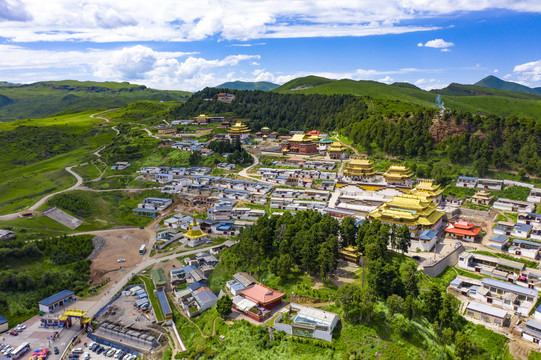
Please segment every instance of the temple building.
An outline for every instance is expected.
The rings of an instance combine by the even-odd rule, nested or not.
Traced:
[[[451,238],[470,242],[474,242],[480,238],[481,227],[467,222],[462,220],[457,220],[459,221],[450,222],[444,232],[451,237]]]
[[[327,152],[330,158],[332,159],[341,160],[345,158],[346,154],[346,148],[340,143],[341,142],[335,141],[327,148]]]
[[[187,238],[191,240],[196,240],[206,236],[205,235],[205,234],[201,229],[198,223],[197,222],[195,215],[193,217],[193,221],[194,222],[189,225],[188,226],[188,231],[183,235]]]
[[[488,205],[492,202],[493,198],[489,193],[483,190],[482,190],[473,195],[470,201],[474,204],[481,205]]]
[[[318,152],[318,142],[320,137],[316,136],[318,141],[314,142],[313,136],[308,135],[304,134],[294,134],[290,139],[282,141],[281,148],[283,152],[303,154],[314,154]]]
[[[411,192],[414,195],[422,196],[434,202],[439,204],[442,200],[442,196],[443,190],[440,185],[436,185],[433,180],[421,180],[415,187]]]
[[[250,130],[248,126],[241,122],[236,122],[235,124],[228,129],[228,134],[231,139],[238,139],[243,140],[248,138],[250,134]]]
[[[413,174],[406,166],[398,165],[391,165],[385,173],[383,174],[384,178],[388,185],[411,185],[412,181],[411,179]]]
[[[353,180],[360,181],[374,178],[376,174],[373,168],[373,164],[371,160],[357,157],[352,157],[345,171],[344,172],[345,176],[349,177]]]
[[[339,255],[343,260],[356,263],[357,265],[359,262],[359,260],[361,256],[357,249],[353,246],[350,245],[339,250]]]
[[[396,196],[390,201],[381,205],[379,208],[369,214],[370,218],[379,220],[384,223],[400,226],[407,225],[412,235],[412,239],[417,239],[421,231],[426,230],[438,231],[441,226],[444,213],[436,210],[437,204],[421,195],[400,195]]]

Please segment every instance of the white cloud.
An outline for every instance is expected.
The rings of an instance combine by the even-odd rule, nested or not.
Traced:
[[[425,90],[440,89],[445,87],[449,85],[449,83],[444,83],[434,78],[427,79],[423,78],[421,78],[416,81],[413,84],[420,88]]]
[[[376,80],[379,82],[380,82],[388,84],[390,84],[394,82],[394,79],[389,76],[387,76],[381,79]]]
[[[539,61],[535,61],[517,65],[513,69],[513,73],[518,76],[520,81],[541,81],[541,60],[537,60]]]
[[[452,42],[448,42],[442,39],[438,38],[433,40],[427,41],[423,46],[423,43],[418,43],[417,46],[420,47],[424,46],[425,47],[435,48],[442,49],[442,51],[449,51],[448,48],[453,46],[456,45]]]
[[[495,69],[494,68],[493,73],[498,73],[499,71],[499,69]]]
[[[284,1],[280,0],[238,0],[225,3],[218,0],[187,1],[163,0],[156,2],[141,0],[87,0],[80,2],[69,0],[0,0],[0,35],[14,42],[49,41],[68,41],[117,42],[140,41],[187,41],[205,39],[211,37],[228,40],[246,40],[262,38],[278,38],[348,36],[361,36],[385,34],[396,34],[437,29],[433,27],[415,24],[415,20],[447,16],[461,12],[481,11],[488,9],[503,9],[537,13],[541,13],[541,3],[537,0],[495,0],[491,1],[441,0],[380,0],[376,3],[372,0],[345,1],[309,0]]]

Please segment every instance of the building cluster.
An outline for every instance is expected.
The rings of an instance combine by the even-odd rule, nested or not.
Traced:
[[[149,197],[144,199],[142,203],[138,204],[137,208],[134,209],[133,212],[135,215],[152,217],[155,218],[159,216],[161,212],[165,210],[172,205],[173,201],[174,200],[167,198]]]
[[[273,165],[278,166],[296,167],[301,168],[310,169],[314,169],[322,171],[331,171],[335,169],[337,163],[333,161],[313,160],[308,160],[303,158],[293,157],[289,157],[285,159],[273,162]]]
[[[267,168],[261,168],[257,170],[257,175],[261,176],[263,180],[272,182],[283,185],[294,187],[299,187],[312,188],[314,180],[319,180],[330,184],[326,186],[328,188],[334,187],[334,181],[337,175],[333,172],[326,172],[318,170],[285,169]]]

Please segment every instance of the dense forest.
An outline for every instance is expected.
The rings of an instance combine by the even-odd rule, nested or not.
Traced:
[[[253,159],[249,152],[246,149],[242,148],[241,144],[239,140],[227,140],[223,141],[215,140],[216,141],[211,141],[207,147],[215,152],[215,153],[220,154],[228,153],[227,162],[239,165],[249,165],[253,163]]]
[[[257,91],[234,91],[237,99],[230,104],[214,101],[203,101],[208,97],[215,97],[219,90],[208,88],[194,94],[187,102],[172,110],[171,116],[175,118],[190,117],[200,113],[219,114],[230,117],[251,118],[252,131],[267,126],[282,135],[291,130],[309,130],[336,131],[350,138],[368,154],[381,153],[407,158],[430,159],[448,158],[452,164],[473,165],[481,177],[492,167],[504,170],[520,170],[522,174],[541,175],[541,124],[533,119],[491,115],[483,116],[454,110],[445,112],[441,116],[436,109],[415,108],[411,111],[400,111],[403,107],[390,101],[384,111],[380,106],[367,106],[374,104],[370,98],[350,95],[319,95],[285,94]]]
[[[392,228],[378,221],[365,221],[357,225],[352,218],[346,218],[340,223],[332,217],[313,211],[306,211],[291,215],[288,211],[284,215],[259,219],[254,225],[243,230],[238,236],[239,242],[235,247],[223,252],[216,271],[220,273],[227,269],[234,271],[247,271],[266,279],[273,275],[279,277],[278,290],[297,279],[295,274],[300,271],[322,279],[327,286],[332,286],[326,279],[334,276],[338,261],[338,251],[344,246],[354,246],[362,253],[361,270],[355,280],[336,288],[332,299],[341,310],[344,318],[341,331],[348,333],[357,327],[384,327],[383,338],[388,337],[390,333],[431,352],[431,358],[483,359],[501,355],[502,348],[489,350],[485,339],[470,337],[474,327],[458,314],[459,302],[450,294],[445,291],[446,283],[423,281],[423,275],[417,272],[417,263],[400,255],[401,251],[409,246],[410,236],[407,228]],[[426,325],[434,335],[432,345],[422,345],[422,329]],[[349,359],[363,358],[358,351],[362,344],[358,343],[347,350]]]
[[[77,236],[65,236],[46,238],[36,241],[31,241],[20,239],[0,242],[0,300],[0,313],[14,321],[29,315],[37,313],[37,301],[63,290],[68,289],[77,293],[87,288],[91,261],[86,259],[93,249],[92,235],[79,235]]]

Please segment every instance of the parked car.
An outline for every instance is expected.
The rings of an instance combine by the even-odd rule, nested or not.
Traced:
[[[118,259],[117,262],[122,263],[120,262],[124,262],[127,260],[123,258],[120,259]]]
[[[57,355],[59,354],[59,349],[56,347],[54,347],[54,354]]]
[[[115,351],[114,349],[109,349],[106,353],[105,355],[108,357],[114,356],[113,355]]]
[[[105,350],[103,346],[99,346],[96,352],[98,353],[96,354],[101,354]]]
[[[18,332],[14,330],[10,332],[10,335],[15,336],[19,335],[18,334]]]
[[[89,360],[90,358],[90,354],[87,352],[86,351],[83,355],[83,359],[85,360]]]
[[[76,354],[81,354],[83,353],[83,349],[81,348],[75,348],[71,351]]]

